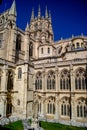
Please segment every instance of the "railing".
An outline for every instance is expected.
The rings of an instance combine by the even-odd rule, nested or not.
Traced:
[[[63,61],[60,61],[56,60],[56,62],[54,58],[54,60],[48,60],[43,62],[43,63],[41,63],[37,64],[39,63],[35,64],[35,68],[42,68],[43,66],[43,64],[45,64],[45,67],[50,67],[48,66],[52,67],[50,66],[57,66],[55,65],[61,66],[73,64],[86,64],[87,63],[87,59],[85,57],[84,59],[76,58],[77,59]]]

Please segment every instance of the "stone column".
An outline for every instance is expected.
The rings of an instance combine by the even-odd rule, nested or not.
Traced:
[[[70,88],[71,86],[70,92],[71,100],[70,104],[71,102],[71,123],[74,122],[75,122],[75,109],[76,111],[75,106],[75,100],[74,102],[75,98],[74,94],[75,88],[75,78],[73,70],[73,65],[71,63],[70,68],[70,77],[71,83],[70,81],[71,85]]]
[[[60,90],[60,74],[58,70],[58,74],[57,81],[58,82],[57,89],[58,93]]]
[[[58,94],[56,94],[55,99],[56,97],[55,102],[55,121],[58,122],[59,117],[58,108],[59,110],[58,105]]]
[[[25,57],[24,58],[27,63],[29,60],[29,36],[27,30],[25,33],[25,43],[23,44],[25,44],[24,48],[25,52]]]
[[[72,94],[71,99],[72,112],[72,115],[71,120],[72,126],[76,121],[75,122],[76,118],[75,120],[76,113],[76,109],[75,98],[74,94]]]
[[[70,73],[71,85],[71,92],[74,92],[75,90],[75,76],[73,70],[73,65],[71,63],[70,68]]]
[[[46,90],[45,87],[46,89],[45,84],[46,86],[45,81],[46,83],[45,78],[45,67],[43,65],[42,72],[42,90],[43,92]]]
[[[59,73],[59,69],[57,65],[55,69],[56,81],[56,94],[55,99],[56,97],[55,102],[55,118],[56,122],[58,122],[59,116],[59,111],[58,102],[59,94],[60,82]]]
[[[43,118],[44,114],[44,101],[42,99],[41,105],[42,103],[41,110],[41,115]]]
[[[45,85],[44,90],[45,93],[47,90],[47,73],[45,72],[44,84]]]
[[[24,118],[26,118],[27,114],[26,115],[27,111],[27,90],[28,76],[28,72],[27,74],[28,70],[28,64],[25,64],[24,67],[25,68],[24,71],[24,86],[23,99],[23,105],[24,103],[23,108],[23,113],[22,113]]]
[[[36,76],[34,72],[33,79],[34,79],[33,84],[34,88],[33,86],[33,91],[36,91],[35,86],[35,77],[36,79],[35,75]]]
[[[5,64],[3,67],[2,75],[1,76],[1,92],[2,92],[2,91],[7,92],[7,71],[8,67],[6,63]],[[0,113],[2,116],[6,115],[6,94],[3,95],[2,93],[0,95],[1,95],[1,103],[2,101],[1,105],[3,106],[1,106],[2,110],[1,108]]]
[[[42,108],[41,113],[42,117],[45,117],[45,112],[46,114],[45,107],[46,107],[45,104],[45,95],[43,95],[42,98]]]
[[[56,82],[55,87],[55,91],[58,92],[58,66],[56,66],[55,71],[55,84]]]

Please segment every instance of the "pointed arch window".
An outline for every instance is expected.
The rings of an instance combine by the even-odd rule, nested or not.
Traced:
[[[47,113],[50,114],[55,114],[55,107],[54,103],[50,102],[47,104]]]
[[[47,79],[47,89],[55,89],[55,73],[52,71],[51,70],[48,74]]]
[[[76,44],[77,49],[78,48],[80,48],[80,43],[78,41]]]
[[[21,35],[19,33],[16,38],[16,47],[15,58],[15,62],[18,62],[19,60],[19,53],[21,50]]]
[[[70,116],[70,106],[69,99],[66,98],[62,100],[61,107],[61,115],[64,116]]]
[[[42,76],[41,72],[39,72],[36,74],[35,85],[35,90],[41,90],[42,88]]]
[[[49,55],[50,52],[50,48],[48,46],[48,50],[47,51]]]
[[[8,72],[8,77],[7,86],[7,90],[12,90],[13,88],[13,73],[10,69]]]
[[[41,54],[43,54],[43,48],[41,48]]]
[[[87,106],[86,101],[85,99],[79,99],[77,102],[77,117],[80,118],[78,117],[83,118],[87,118],[87,113],[86,115],[87,109],[86,111]]]
[[[21,35],[19,34],[17,35],[16,44],[16,49],[17,51],[21,51]]]
[[[29,56],[33,56],[33,44],[34,43],[30,42],[29,49]]]
[[[75,82],[75,89],[78,90],[85,90],[86,88],[86,71],[85,73],[84,69],[81,68],[76,71]]]
[[[60,87],[61,91],[63,89],[66,90],[64,89],[69,90],[70,88],[70,74],[68,70],[65,70],[61,72],[60,83]]]
[[[22,69],[20,68],[18,68],[18,79],[21,79],[22,77]]]
[[[71,49],[74,50],[75,48],[75,44],[72,44]]]

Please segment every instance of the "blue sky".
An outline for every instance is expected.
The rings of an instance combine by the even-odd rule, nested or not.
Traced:
[[[14,0],[16,1],[17,15],[17,24],[20,28],[24,30],[28,21],[30,23],[31,12],[33,7],[34,7],[35,12],[35,16],[37,16],[38,9],[38,5],[40,5],[41,9],[41,11],[42,17],[45,13],[45,8],[47,4],[47,6],[49,11],[50,9],[52,17],[52,22],[54,34],[54,39],[55,41],[60,39],[62,36],[64,39],[69,38],[73,35],[72,34],[76,36],[77,35],[81,35],[82,32],[84,34],[82,35],[87,35],[87,0]],[[0,13],[1,13],[5,10],[9,8],[10,8],[11,4],[12,4],[13,0],[3,0],[2,6],[1,4],[0,7]]]

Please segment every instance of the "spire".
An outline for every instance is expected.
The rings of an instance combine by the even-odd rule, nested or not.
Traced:
[[[28,21],[25,29],[25,31],[28,31],[29,30],[29,26]]]
[[[45,14],[45,18],[48,18],[48,14],[47,5],[46,7]]]
[[[41,16],[41,11],[40,6],[39,4],[38,11],[38,18],[42,17]]]
[[[31,21],[35,20],[34,19],[34,9],[33,7],[31,17]]]
[[[27,29],[29,26],[28,21],[26,27]]]
[[[51,12],[49,10],[49,21],[52,22],[51,19]]]
[[[17,16],[16,7],[16,5],[15,0],[14,0],[11,7],[9,11],[9,15],[10,14]]]

